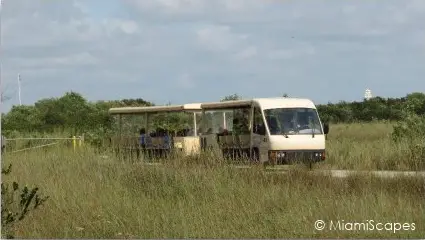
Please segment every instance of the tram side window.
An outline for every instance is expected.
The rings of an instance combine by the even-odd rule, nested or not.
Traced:
[[[205,112],[205,115],[202,116],[201,126],[199,128],[200,134],[203,135],[208,135],[213,133],[215,122],[216,122],[215,117],[216,114],[213,112]]]
[[[265,127],[261,112],[259,108],[257,106],[255,109],[254,107],[253,132],[254,134],[265,135]]]
[[[233,127],[233,131],[235,135],[243,135],[250,134],[249,119],[249,109],[236,109],[234,112]]]

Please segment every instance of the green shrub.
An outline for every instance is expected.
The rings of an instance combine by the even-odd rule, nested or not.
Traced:
[[[14,181],[11,186],[2,182],[1,185],[1,218],[2,234],[2,238],[14,238],[13,232],[13,228],[14,224],[24,219],[30,210],[36,209],[46,201],[48,197],[42,197],[37,193],[39,189],[36,187],[31,189],[26,186],[21,190],[18,183]],[[2,169],[2,174],[7,175],[11,173],[11,163],[7,169]],[[19,197],[15,196],[20,192]]]
[[[409,146],[407,155],[414,161],[423,161],[425,158],[425,115],[418,115],[412,112],[407,112],[409,113],[405,113],[405,117],[403,120],[396,123],[393,129],[392,137],[395,142],[405,142]]]
[[[403,120],[397,122],[393,130],[393,138],[395,141],[399,141],[403,139],[409,139],[414,140],[418,138],[422,140],[425,136],[425,116],[412,113],[405,113],[405,116]]]

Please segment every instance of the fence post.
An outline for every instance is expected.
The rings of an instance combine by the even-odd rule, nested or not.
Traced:
[[[79,146],[81,149],[82,145],[84,139],[84,136],[79,136]]]
[[[73,138],[73,148],[75,152],[76,149],[76,136],[73,136],[72,140]]]

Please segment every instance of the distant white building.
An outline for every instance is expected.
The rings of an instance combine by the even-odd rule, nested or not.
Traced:
[[[372,92],[368,87],[365,91],[364,98],[365,100],[369,100],[373,97]]]

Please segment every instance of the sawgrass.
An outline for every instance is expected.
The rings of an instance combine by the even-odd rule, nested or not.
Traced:
[[[425,170],[425,160],[420,153],[412,146],[411,141],[402,141],[397,143],[393,141],[391,136],[393,129],[393,123],[387,122],[378,122],[374,123],[337,124],[332,126],[326,144],[327,158],[325,162],[318,164],[319,168],[334,169],[371,170],[387,170],[412,171]],[[424,145],[421,149],[425,149]]]
[[[237,238],[297,238],[319,237],[346,238],[351,237],[364,238],[419,238],[425,235],[425,195],[424,180],[420,178],[381,179],[370,177],[353,176],[345,179],[333,178],[326,176],[313,176],[303,169],[294,168],[285,174],[265,172],[262,168],[240,169],[232,168],[211,157],[170,159],[161,166],[147,166],[138,161],[131,162],[116,158],[111,154],[100,155],[90,148],[82,148],[77,151],[57,145],[45,150],[37,150],[6,155],[2,160],[3,165],[12,163],[12,175],[4,176],[2,181],[13,181],[39,187],[41,193],[50,197],[42,207],[30,213],[28,217],[15,226],[16,237],[21,238]],[[328,158],[324,164],[318,164],[318,168],[374,169],[384,168],[409,169],[416,165],[402,158],[402,146],[393,145],[387,139],[391,129],[388,124],[381,123],[374,125],[333,125],[327,144]],[[328,223],[338,221],[364,223],[368,220],[383,223],[414,224],[415,230],[357,230],[331,230]],[[314,224],[316,220],[323,220],[328,224],[326,229],[321,231],[315,230]]]

